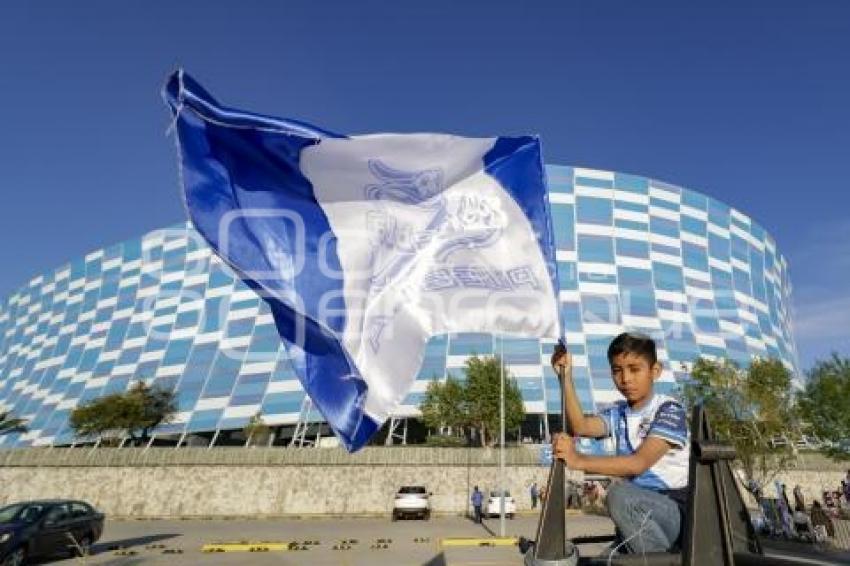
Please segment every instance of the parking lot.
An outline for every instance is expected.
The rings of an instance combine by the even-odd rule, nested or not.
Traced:
[[[481,526],[461,517],[435,517],[428,521],[409,520],[392,522],[387,518],[325,518],[246,520],[187,520],[107,521],[104,535],[94,548],[94,555],[85,560],[86,564],[125,566],[140,564],[164,564],[185,565],[196,564],[377,565],[482,566],[515,565],[521,561],[516,546],[478,546],[478,541],[471,541],[472,546],[442,546],[441,540],[459,537],[488,538],[499,534],[499,519],[490,519]],[[262,542],[297,542],[307,550],[218,552],[202,552],[204,544],[223,542],[244,542],[257,543]],[[612,527],[608,518],[583,515],[569,515],[568,527],[570,536],[611,533]],[[506,535],[533,537],[538,516],[526,515],[507,522]],[[78,559],[53,562],[57,564],[81,563]],[[334,550],[344,542],[350,549]]]

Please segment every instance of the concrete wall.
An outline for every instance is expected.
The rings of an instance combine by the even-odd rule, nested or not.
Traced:
[[[470,491],[475,484],[482,490],[498,487],[498,467],[421,466],[164,466],[160,467],[0,467],[0,503],[39,498],[79,498],[90,502],[110,516],[143,517],[267,516],[333,514],[390,514],[394,492],[402,485],[424,485],[433,492],[432,508],[435,513],[461,514],[466,511]],[[528,488],[534,480],[540,485],[546,481],[549,469],[538,466],[517,466],[506,469],[506,484],[521,510],[530,507]]]
[[[435,513],[463,514],[467,510],[469,494],[474,484],[483,490],[496,489],[498,484],[498,466],[475,466],[335,465],[331,466],[261,465],[232,466],[220,465],[173,465],[169,466],[140,466],[38,467],[20,466],[0,467],[0,504],[29,499],[46,498],[77,498],[87,500],[111,516],[147,518],[170,517],[270,516],[332,514],[389,514],[394,493],[401,484],[425,485],[433,493],[432,506]],[[843,476],[839,471],[795,470],[781,475],[776,478],[787,483],[789,496],[795,484],[802,484],[808,503],[814,498],[820,499],[823,488],[836,489]],[[538,466],[514,466],[506,467],[506,483],[521,511],[529,508],[528,486],[535,480],[540,486],[547,480],[548,469]],[[765,491],[766,495],[775,495],[770,485]]]

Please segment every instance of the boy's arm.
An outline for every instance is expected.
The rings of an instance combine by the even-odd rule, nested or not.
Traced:
[[[557,435],[554,444],[554,456],[565,461],[570,469],[612,476],[629,477],[639,475],[653,466],[670,448],[668,442],[658,437],[653,436],[645,438],[634,454],[623,456],[588,456],[576,452],[573,439],[565,435]]]
[[[563,402],[567,419],[568,431],[577,436],[596,438],[602,438],[608,435],[607,427],[603,419],[596,415],[588,416],[584,415],[574,387],[572,376],[572,361],[571,354],[558,343],[551,359],[552,366],[559,378],[563,394]]]

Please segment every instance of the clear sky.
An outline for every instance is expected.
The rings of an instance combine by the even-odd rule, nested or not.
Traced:
[[[443,131],[467,135],[541,134],[547,162],[615,170],[648,176],[704,192],[749,214],[773,235],[790,264],[795,291],[796,334],[804,368],[833,350],[850,356],[850,174],[850,2],[845,0],[791,1],[573,1],[258,1],[4,1],[0,17],[0,297],[34,277],[88,251],[183,220],[173,143],[165,135],[169,117],[158,95],[167,73],[181,65],[227,105],[304,120],[344,133]]]

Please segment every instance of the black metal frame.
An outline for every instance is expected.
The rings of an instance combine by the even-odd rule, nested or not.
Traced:
[[[578,564],[589,566],[615,565],[626,566],[642,565],[651,566],[787,566],[836,565],[840,563],[821,555],[784,553],[780,556],[765,551],[752,525],[749,514],[730,464],[736,455],[733,447],[716,442],[711,430],[706,412],[702,406],[696,406],[692,413],[688,501],[683,530],[681,552],[664,553],[579,558]],[[567,540],[564,510],[564,463],[555,460],[550,475],[550,496],[545,503],[537,533],[538,541],[535,558],[554,560],[569,557],[568,551],[575,551],[573,545],[577,545],[614,541],[614,536],[581,537]],[[557,555],[558,550],[565,554]]]

